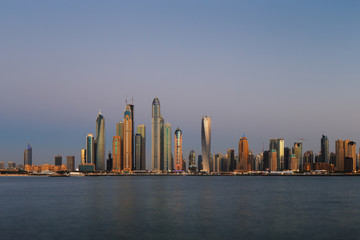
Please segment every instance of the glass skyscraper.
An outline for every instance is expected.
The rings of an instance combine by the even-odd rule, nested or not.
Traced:
[[[92,163],[93,165],[94,161],[94,139],[93,134],[88,134],[86,137],[86,162],[87,164]]]
[[[158,98],[154,98],[152,104],[152,170],[155,171],[161,171],[161,121],[162,119],[160,111],[160,102]]]
[[[325,163],[329,163],[329,141],[327,137],[327,136],[322,135],[321,142],[321,162]]]
[[[202,153],[202,161],[203,169],[201,169],[205,172],[210,173],[210,161],[211,141],[211,118],[207,116],[204,116],[202,119],[201,129],[201,133]]]
[[[138,125],[137,130],[137,134],[140,134],[141,136],[141,153],[140,166],[136,166],[136,169],[139,170],[145,170],[146,168],[146,133],[146,129],[144,124],[140,124],[142,125]]]
[[[277,152],[277,164],[278,170],[283,170],[285,169],[284,158],[284,139],[278,138],[274,138],[276,139],[270,139],[269,147],[269,151],[272,151],[270,150],[275,149]]]
[[[179,171],[180,170],[184,170],[182,164],[183,166],[183,160],[182,143],[182,132],[178,127],[175,132],[175,138],[174,142],[175,150],[175,170]]]
[[[27,148],[24,151],[24,168],[25,166],[25,165],[29,165],[32,166],[32,147],[28,144]]]
[[[164,162],[163,170],[166,171],[171,171],[173,170],[172,155],[172,141],[171,124],[167,123],[165,124],[164,125],[164,159],[163,164]]]
[[[99,113],[96,120],[96,155],[95,164],[96,170],[105,170],[105,120],[100,111]]]
[[[123,156],[124,171],[129,172],[133,170],[133,159],[132,155],[133,149],[133,133],[132,129],[133,123],[132,118],[131,107],[129,103],[126,107],[124,114],[124,127],[123,150],[124,158]]]

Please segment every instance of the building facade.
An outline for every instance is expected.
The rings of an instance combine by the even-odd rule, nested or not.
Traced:
[[[99,112],[96,121],[96,151],[95,164],[96,170],[100,170],[101,171],[105,170],[105,120],[103,116],[99,110]]]
[[[329,163],[329,141],[327,137],[327,136],[322,135],[321,142],[321,162],[325,163]]]
[[[182,142],[182,132],[178,127],[175,132],[174,144],[175,150],[174,148],[175,160],[175,169],[176,171],[185,170],[184,168],[183,170],[183,159]]]
[[[237,170],[242,171],[248,171],[252,168],[249,165],[249,160],[248,162],[249,154],[249,147],[247,139],[243,134],[243,137],[240,138],[239,143],[239,165],[237,168]]]
[[[142,125],[138,125],[137,130],[137,134],[140,134],[141,136],[141,153],[140,162],[140,166],[135,169],[140,170],[145,170],[146,168],[146,129],[144,124],[140,124]]]
[[[27,147],[24,151],[24,166],[27,165],[33,166],[32,165],[32,148],[29,143]]]
[[[67,171],[73,172],[74,170],[75,172],[75,156],[67,156]]]
[[[163,144],[164,148],[163,153],[164,160],[163,161],[163,170],[168,172],[173,170],[174,169],[172,157],[172,139],[171,124],[167,123],[165,125],[164,123],[164,128],[163,133],[164,131],[163,140]]]
[[[161,131],[162,133],[161,126],[161,121],[162,119],[160,109],[160,102],[158,98],[154,98],[152,104],[152,156],[152,170],[155,171],[160,171],[162,170],[161,163]]]
[[[201,129],[201,133],[202,153],[202,171],[209,173],[210,173],[210,167],[211,147],[211,118],[207,116],[204,116],[202,119]]]
[[[133,149],[133,129],[132,131],[133,124],[132,117],[131,106],[128,104],[125,109],[123,123],[124,121],[124,129],[123,150],[123,169],[125,172],[129,172],[133,171],[133,155],[132,157]]]

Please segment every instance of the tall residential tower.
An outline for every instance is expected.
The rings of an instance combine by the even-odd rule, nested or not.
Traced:
[[[205,116],[202,118],[201,129],[201,133],[202,153],[202,161],[203,171],[206,172],[210,173],[210,165],[211,137],[211,118],[207,116]]]
[[[105,170],[105,120],[102,114],[101,115],[101,111],[99,111],[96,121],[96,141],[97,145],[96,146],[96,155],[95,164],[96,170]]]

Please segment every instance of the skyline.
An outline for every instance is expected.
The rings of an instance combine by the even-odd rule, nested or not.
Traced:
[[[261,151],[271,138],[285,138],[285,146],[291,147],[297,138],[305,138],[302,151],[311,150],[319,153],[321,134],[328,136],[330,152],[334,152],[336,139],[350,139],[356,142],[360,141],[360,115],[356,109],[357,90],[360,86],[358,63],[360,35],[359,16],[360,3],[356,1],[318,1],[286,2],[249,1],[220,3],[216,1],[171,3],[161,2],[154,3],[82,2],[73,3],[69,1],[58,3],[37,2],[31,3],[25,1],[21,4],[10,2],[0,2],[0,51],[0,109],[1,113],[0,161],[22,163],[24,149],[29,142],[33,146],[33,164],[46,163],[53,160],[54,155],[70,156],[75,154],[76,164],[80,159],[80,149],[84,147],[84,137],[89,133],[95,134],[96,113],[100,107],[106,119],[106,154],[110,151],[116,123],[122,120],[125,99],[134,96],[135,114],[135,125],[146,124],[147,169],[151,158],[151,101],[156,96],[162,101],[161,110],[165,118],[174,128],[180,127],[183,132],[183,152],[186,157],[193,148],[197,155],[201,152],[200,121],[204,114],[212,117],[212,152],[225,154],[228,148],[237,149],[238,142],[244,131],[249,143],[249,148],[256,153]]]

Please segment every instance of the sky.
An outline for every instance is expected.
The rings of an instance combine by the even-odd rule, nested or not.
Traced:
[[[146,124],[147,168],[151,167],[151,106],[153,98],[159,97],[163,118],[172,125],[174,132],[177,127],[182,128],[184,159],[188,158],[190,150],[194,149],[197,154],[201,152],[201,117],[207,115],[212,117],[212,140],[211,153],[226,153],[228,148],[238,149],[238,141],[244,133],[248,139],[250,149],[256,153],[268,148],[269,138],[285,138],[285,146],[291,147],[297,138],[303,138],[303,149],[320,152],[320,139],[323,133],[329,137],[330,151],[334,151],[335,139],[350,139],[359,143],[360,137],[360,114],[358,110],[360,82],[360,1],[305,0],[193,1],[94,1],[88,0],[36,1],[0,0],[0,161],[23,163],[23,152],[29,142],[33,149],[33,164],[54,163],[54,155],[61,154],[65,163],[66,155],[74,155],[78,165],[81,149],[85,147],[85,138],[88,133],[95,133],[95,121],[100,108],[105,118],[106,138],[106,153],[110,150],[116,122],[122,120],[126,99],[134,99],[135,111],[135,124]]]

